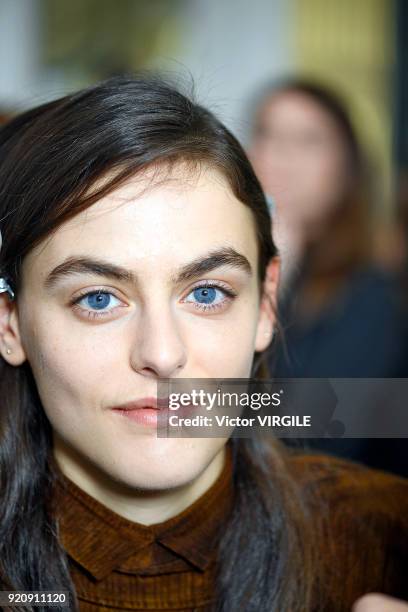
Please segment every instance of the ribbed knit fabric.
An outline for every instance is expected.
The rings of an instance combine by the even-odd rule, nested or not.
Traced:
[[[76,588],[81,612],[132,610],[148,612],[178,611],[189,612],[213,612],[216,565],[216,545],[234,503],[232,452],[227,444],[226,463],[216,482],[192,505],[176,516],[159,524],[146,526],[128,520],[118,515],[94,499],[62,474],[56,488],[56,506],[59,519],[60,539],[68,554],[71,574]],[[314,522],[323,525],[321,536],[315,543],[320,551],[315,606],[309,612],[350,612],[353,602],[364,593],[376,591],[408,599],[408,480],[368,468],[359,464],[322,454],[308,455],[294,453],[287,465],[307,498]],[[326,603],[321,607],[322,596]]]
[[[232,481],[232,456],[230,448],[227,444],[226,462],[221,473],[212,486],[194,503],[176,516],[159,524],[147,526],[127,520],[106,507],[85,492],[62,474],[56,490],[59,513],[60,539],[70,558],[71,574],[77,591],[81,612],[132,610],[157,612],[167,610],[208,612],[214,599],[215,559],[217,539],[232,507],[233,496]]]

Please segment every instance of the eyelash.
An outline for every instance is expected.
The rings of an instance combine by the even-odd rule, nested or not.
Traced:
[[[84,315],[88,318],[93,320],[98,319],[104,318],[108,316],[112,313],[114,309],[102,312],[99,312],[95,310],[89,310],[80,306],[79,303],[81,301],[85,298],[89,296],[100,295],[111,295],[118,300],[121,299],[115,295],[112,291],[108,291],[104,289],[100,288],[101,289],[95,289],[90,291],[86,291],[82,293],[72,301],[71,301],[70,305],[74,311],[78,311],[82,315]]]
[[[209,311],[215,311],[224,308],[226,304],[231,302],[237,297],[237,293],[230,288],[221,283],[217,282],[206,281],[205,283],[199,284],[195,286],[190,290],[189,295],[194,291],[198,289],[205,288],[214,288],[218,289],[224,293],[225,295],[224,299],[218,304],[200,304],[196,302],[193,305],[195,309],[206,312]]]
[[[224,308],[226,304],[232,301],[237,295],[237,293],[223,284],[207,281],[207,282],[194,286],[187,295],[187,297],[197,289],[215,288],[221,290],[225,295],[224,299],[219,304],[207,304],[193,303],[194,308],[203,312],[213,311],[217,311]],[[71,307],[92,320],[104,318],[110,315],[114,309],[103,312],[99,312],[94,310],[88,310],[78,305],[80,301],[89,296],[98,295],[111,295],[119,300],[120,298],[116,296],[113,292],[102,289],[93,289],[95,290],[83,292],[70,303]]]

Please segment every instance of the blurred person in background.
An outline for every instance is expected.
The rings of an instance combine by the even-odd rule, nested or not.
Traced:
[[[264,189],[273,205],[274,225],[274,238],[281,252],[283,268],[279,310],[285,338],[278,338],[270,359],[270,373],[277,377],[320,378],[383,378],[405,376],[405,326],[396,275],[379,268],[373,261],[373,228],[370,211],[373,195],[365,160],[346,108],[336,94],[316,83],[294,79],[269,87],[258,100],[250,151],[252,162]],[[397,458],[387,458],[387,449],[398,449],[401,441],[376,440],[373,449],[370,440],[315,440],[313,444],[327,451],[331,451],[387,469],[408,473],[406,462],[402,461],[402,444]]]

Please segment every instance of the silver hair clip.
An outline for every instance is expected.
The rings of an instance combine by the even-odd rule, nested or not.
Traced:
[[[14,300],[15,295],[12,289],[7,281],[4,277],[0,277],[0,294],[3,293],[7,292],[9,295],[10,300]]]
[[[0,277],[0,294],[3,293],[7,292],[9,295],[10,300],[14,300],[15,295],[11,287],[7,281],[4,277]],[[1,252],[2,242],[2,238],[1,229],[0,231],[0,250]]]
[[[272,217],[274,215],[276,206],[275,203],[274,199],[269,195],[267,194],[265,194],[265,196],[269,211]]]

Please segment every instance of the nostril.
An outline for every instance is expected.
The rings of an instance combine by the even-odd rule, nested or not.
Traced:
[[[140,372],[143,374],[148,374],[152,376],[157,377],[159,376],[158,372],[156,372],[153,368],[149,367],[144,367]]]

